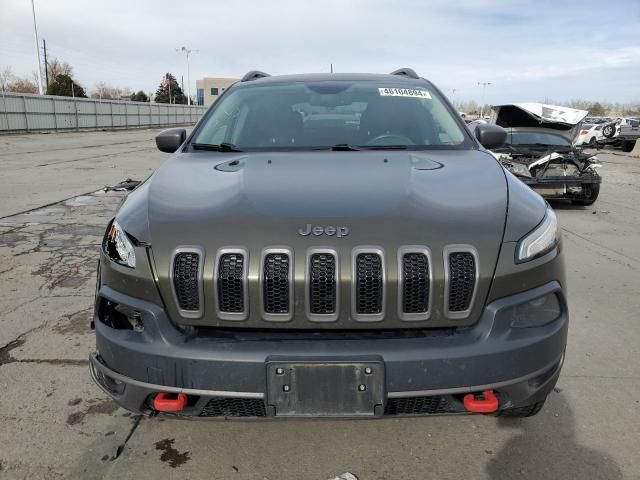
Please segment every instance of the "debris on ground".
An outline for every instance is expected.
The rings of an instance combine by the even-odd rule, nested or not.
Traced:
[[[127,179],[113,186],[105,186],[104,189],[105,192],[112,191],[131,191],[137,187],[142,181],[134,180],[128,177]]]

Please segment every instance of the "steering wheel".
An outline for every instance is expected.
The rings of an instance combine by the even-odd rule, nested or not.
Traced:
[[[366,145],[377,146],[384,146],[407,145],[414,145],[414,142],[408,137],[403,135],[397,134],[384,134],[375,137],[368,141]]]

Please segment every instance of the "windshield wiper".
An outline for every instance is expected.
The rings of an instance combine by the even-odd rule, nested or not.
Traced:
[[[194,149],[199,150],[203,150],[225,152],[240,152],[244,151],[240,149],[235,145],[227,142],[223,142],[219,144],[192,143],[191,145]]]
[[[405,145],[376,145],[372,146],[366,146],[362,148],[365,148],[368,150],[407,150],[409,146]]]
[[[339,144],[333,145],[331,148],[332,151],[358,151],[362,149],[345,143],[341,143]]]

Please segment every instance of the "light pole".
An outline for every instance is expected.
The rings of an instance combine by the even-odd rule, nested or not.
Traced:
[[[456,88],[452,88],[448,90],[451,91],[451,103],[455,105],[455,93],[457,90]]]
[[[184,52],[186,56],[187,66],[187,78],[188,82],[187,86],[188,104],[189,105],[191,105],[190,84],[190,72],[189,55],[192,53],[196,53],[200,50],[189,49],[183,46],[180,48],[175,48],[176,52]]]
[[[42,77],[40,56],[38,35],[37,30],[36,18],[35,11],[34,0],[31,0],[33,19],[34,31],[35,45],[37,57],[37,61],[38,67],[37,72],[39,92],[40,96],[44,94],[43,90]]]
[[[492,82],[477,82],[477,84],[482,86],[483,87],[482,92],[482,98],[481,107],[480,118],[484,120],[483,111],[483,110],[485,102],[485,91],[487,86],[492,84],[490,83]]]

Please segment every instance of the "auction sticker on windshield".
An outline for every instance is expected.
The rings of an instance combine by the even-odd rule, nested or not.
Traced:
[[[431,99],[432,98],[429,92],[425,90],[420,89],[392,88],[387,87],[383,88],[379,88],[379,95],[382,96],[410,97],[419,98]]]

